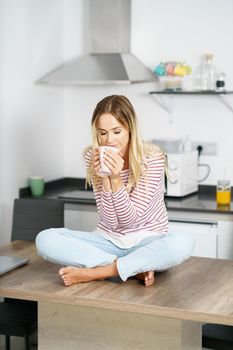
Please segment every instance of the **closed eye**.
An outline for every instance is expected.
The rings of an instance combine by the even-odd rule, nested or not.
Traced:
[[[107,132],[105,131],[99,130],[98,132],[100,136],[103,136],[107,134]],[[121,130],[114,130],[113,133],[116,134],[120,134],[121,132]]]

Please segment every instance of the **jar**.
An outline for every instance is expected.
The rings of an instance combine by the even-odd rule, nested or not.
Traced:
[[[207,54],[204,56],[205,60],[204,64],[202,65],[201,74],[201,90],[206,91],[211,91],[215,90],[216,86],[216,71],[215,67],[213,63],[213,54]]]
[[[231,199],[231,185],[229,180],[219,180],[217,181],[216,196],[216,201],[218,205],[230,205]]]

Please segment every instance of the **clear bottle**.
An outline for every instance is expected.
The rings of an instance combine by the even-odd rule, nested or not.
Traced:
[[[201,90],[206,91],[211,91],[215,90],[216,85],[216,71],[215,67],[213,63],[213,54],[205,54],[205,61],[203,65],[202,64],[201,77]]]

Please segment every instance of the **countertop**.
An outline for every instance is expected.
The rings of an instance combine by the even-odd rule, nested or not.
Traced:
[[[30,263],[21,267],[2,276],[0,280],[0,296],[39,301],[92,307],[129,312],[137,314],[143,314],[167,317],[206,323],[216,323],[233,325],[233,301],[232,297],[233,279],[233,261],[227,260],[193,257],[181,264],[171,268],[167,271],[156,275],[156,283],[149,288],[145,288],[143,284],[135,279],[130,279],[124,283],[115,280],[95,281],[87,283],[79,283],[68,288],[63,285],[58,273],[59,266],[44,260],[36,254],[34,243],[24,241],[15,241],[0,247],[0,255],[12,255],[30,258]]]
[[[199,185],[199,189],[197,193],[191,194],[181,198],[169,197],[164,196],[167,209],[170,210],[200,212],[224,214],[233,214],[233,200],[229,206],[220,206],[216,204],[215,193],[216,189],[215,186],[203,185]],[[45,194],[39,198],[45,198],[58,199],[62,200],[66,203],[80,204],[95,205],[95,200],[91,188],[85,189],[85,178],[63,178],[45,183]],[[28,197],[32,197],[29,188],[26,187],[19,190],[19,198]]]

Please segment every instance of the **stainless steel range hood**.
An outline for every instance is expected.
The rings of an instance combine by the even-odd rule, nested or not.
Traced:
[[[156,78],[152,71],[139,61],[135,56],[130,53],[130,30],[131,0],[89,0],[89,19],[90,53],[60,66],[37,81],[37,83],[43,84],[60,85],[118,85],[156,81]]]

